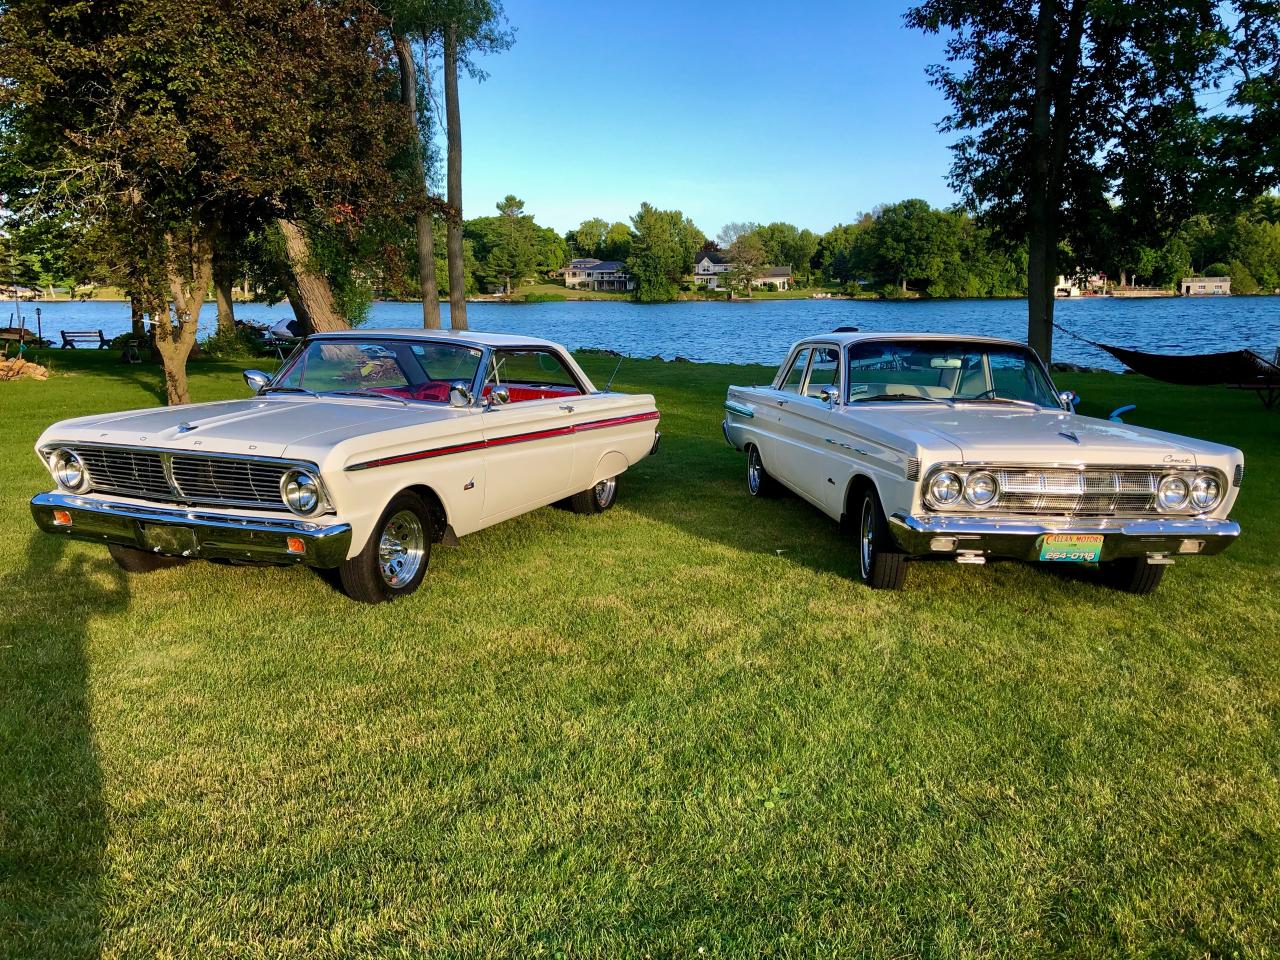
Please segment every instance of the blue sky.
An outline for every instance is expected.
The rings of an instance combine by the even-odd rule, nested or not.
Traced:
[[[903,28],[903,3],[771,3],[743,0],[727,3],[666,2],[572,3],[506,0],[508,17],[518,34],[513,49],[483,60],[489,80],[462,83],[465,215],[487,215],[505,193],[516,192],[539,222],[565,231],[591,215],[624,222],[644,200],[686,212],[711,237],[729,220],[788,221],[820,231],[881,203],[919,196],[939,206],[955,199],[944,180],[949,163],[948,138],[934,128],[946,109],[941,96],[927,84],[924,68],[942,57],[942,41]]]

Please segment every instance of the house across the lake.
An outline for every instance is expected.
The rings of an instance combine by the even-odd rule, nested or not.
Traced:
[[[566,287],[596,291],[629,291],[634,289],[635,283],[633,279],[626,271],[625,264],[617,260],[604,261],[594,258],[578,258],[573,260],[561,271]]]
[[[714,251],[699,252],[695,260],[693,280],[696,285],[702,285],[711,290],[719,289],[719,276],[733,269],[734,264],[726,258],[724,254]],[[763,288],[770,286],[778,290],[789,290],[792,280],[792,272],[790,267],[776,267],[766,266],[752,281],[752,287]]]
[[[1179,289],[1183,296],[1231,296],[1231,277],[1191,277],[1181,279]]]

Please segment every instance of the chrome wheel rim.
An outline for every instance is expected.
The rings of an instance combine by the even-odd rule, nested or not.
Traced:
[[[861,571],[864,578],[868,578],[870,574],[874,544],[874,534],[872,518],[872,501],[868,498],[863,501],[860,526],[860,557]]]
[[[425,553],[425,537],[422,524],[416,514],[408,510],[402,510],[391,517],[385,525],[380,538],[378,556],[379,571],[385,583],[395,589],[413,581],[421,568]]]
[[[616,493],[617,482],[616,477],[607,479],[596,484],[594,488],[594,494],[597,506],[602,509],[607,508],[612,502]]]
[[[754,495],[758,493],[760,488],[762,467],[758,453],[754,447],[751,450],[748,461],[748,484],[750,493]]]

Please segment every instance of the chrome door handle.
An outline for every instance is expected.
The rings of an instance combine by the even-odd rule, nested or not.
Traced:
[[[571,413],[575,411],[575,407],[571,405],[563,404],[558,407],[562,410],[566,412]]]
[[[789,401],[784,399],[780,399],[776,401],[776,402],[779,407],[787,405]]]

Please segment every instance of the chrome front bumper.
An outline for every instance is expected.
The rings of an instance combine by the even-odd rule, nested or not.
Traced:
[[[166,555],[275,564],[299,563],[320,568],[337,567],[347,556],[351,541],[351,527],[344,523],[326,525],[299,519],[289,519],[266,516],[213,514],[190,509],[140,505],[56,492],[37,495],[31,502],[32,516],[43,531],[82,540],[115,543]],[[57,522],[55,511],[64,511],[71,523]],[[302,551],[290,550],[289,540],[301,541]]]
[[[1003,517],[909,516],[895,513],[889,520],[892,533],[904,551],[914,556],[954,554],[960,558],[986,556],[1038,561],[1043,536],[1054,534],[1103,534],[1102,561],[1134,556],[1171,560],[1176,556],[1217,554],[1229,547],[1241,531],[1235,521],[1192,518],[1065,518],[1059,521],[1045,518]]]

